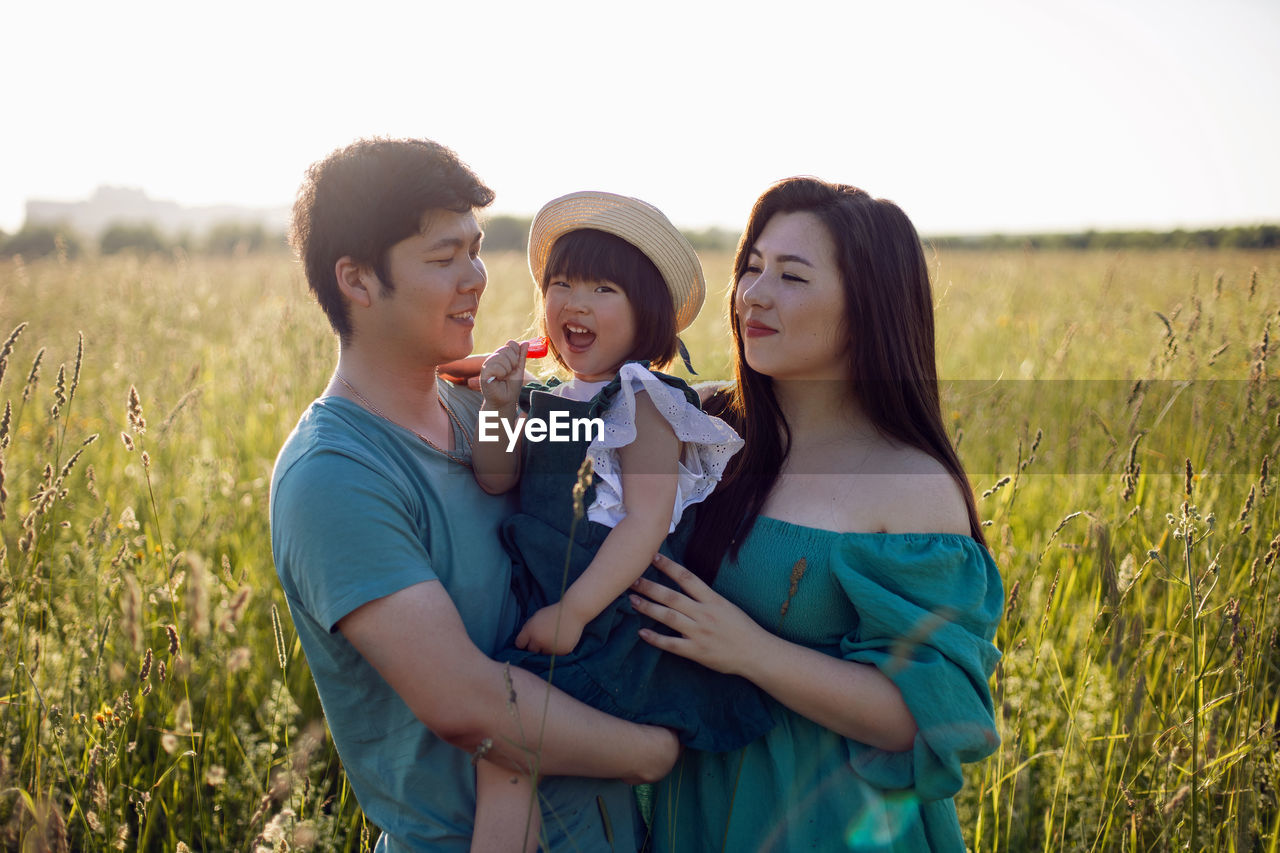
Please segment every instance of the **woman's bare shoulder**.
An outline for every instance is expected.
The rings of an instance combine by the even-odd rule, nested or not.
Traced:
[[[960,486],[950,472],[939,460],[919,449],[899,446],[894,448],[882,462],[883,468],[876,478],[878,489],[877,499],[886,533],[946,533],[967,534],[971,532],[967,503]]]

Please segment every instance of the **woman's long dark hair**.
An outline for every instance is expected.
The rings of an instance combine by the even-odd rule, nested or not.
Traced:
[[[924,451],[944,465],[959,485],[967,503],[971,537],[986,545],[971,486],[942,421],[937,380],[932,293],[922,246],[914,226],[899,207],[857,188],[799,176],[775,183],[755,203],[735,256],[730,321],[735,350],[735,384],[714,397],[707,408],[727,420],[746,440],[745,448],[730,461],[723,481],[698,510],[696,532],[685,555],[688,566],[706,580],[712,580],[726,554],[733,558],[777,480],[790,447],[790,429],[777,400],[770,377],[756,372],[746,363],[736,303],[738,285],[746,271],[750,253],[770,219],[779,213],[808,212],[822,220],[832,239],[846,296],[843,326],[848,341],[851,387],[867,417],[882,435]]]

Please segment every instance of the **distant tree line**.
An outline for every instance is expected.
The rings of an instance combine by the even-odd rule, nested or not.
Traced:
[[[28,260],[60,253],[71,258],[90,250],[106,256],[126,252],[146,255],[178,252],[224,256],[251,253],[283,253],[289,251],[286,236],[256,223],[225,222],[200,235],[182,234],[172,237],[151,223],[119,223],[109,226],[96,241],[90,241],[63,225],[28,224],[12,236],[0,230],[0,258],[21,255]],[[929,237],[924,241],[938,250],[1011,250],[1232,249],[1280,249],[1280,225],[1254,225],[1195,230],[1151,231],[1098,231],[1013,235],[1001,234]],[[484,221],[486,251],[526,251],[531,218],[498,214]],[[729,229],[715,227],[683,231],[697,251],[734,251],[739,235]]]
[[[1190,230],[1156,231],[1087,231],[1079,233],[959,236],[929,238],[926,242],[939,249],[987,249],[1114,250],[1125,249],[1280,249],[1280,225],[1271,224]]]
[[[527,251],[528,236],[532,221],[532,217],[521,217],[509,215],[496,215],[483,220],[484,248],[488,251]],[[696,251],[732,251],[736,249],[739,233],[718,226],[698,230],[682,229],[683,233]]]
[[[228,222],[217,225],[200,235],[185,234],[169,235],[152,223],[122,223],[109,225],[96,241],[91,241],[64,225],[27,223],[19,232],[9,235],[0,230],[0,257],[22,256],[28,259],[60,254],[74,258],[92,249],[105,256],[128,252],[144,255],[168,253],[180,251],[190,254],[224,255],[289,251],[285,235],[281,232],[273,232],[259,223]]]

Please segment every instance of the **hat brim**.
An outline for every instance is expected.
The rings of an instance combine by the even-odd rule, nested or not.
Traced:
[[[638,199],[599,191],[582,191],[565,195],[548,202],[535,216],[530,230],[528,254],[529,266],[535,281],[540,283],[552,246],[560,236],[579,229],[594,229],[620,237],[640,249],[654,264],[663,278],[672,297],[678,333],[688,327],[697,316],[705,299],[705,280],[698,257],[688,241],[657,208]]]

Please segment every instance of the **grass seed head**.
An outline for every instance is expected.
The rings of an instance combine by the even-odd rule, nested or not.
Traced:
[[[9,357],[12,353],[14,345],[17,340],[28,325],[25,321],[15,327],[0,348],[0,381],[2,381],[6,370]]]
[[[144,417],[139,395],[135,386],[131,385],[129,391],[127,410],[127,417],[130,429],[135,435],[144,433],[146,429],[146,421]]]
[[[1010,590],[1005,611],[1005,620],[1009,619],[1012,614],[1015,613],[1020,602],[1020,580],[1016,580]]]
[[[50,416],[51,420],[57,420],[61,411],[68,401],[67,392],[67,382],[65,365],[60,365],[55,383],[54,392],[54,402],[50,409]]]
[[[1238,518],[1238,523],[1242,523],[1246,521],[1252,511],[1255,499],[1256,491],[1256,485],[1251,484],[1250,489],[1243,507]]]
[[[787,597],[781,606],[779,617],[779,626],[788,612],[790,604],[798,590],[798,584],[803,577],[807,569],[807,559],[801,556],[793,566],[790,575],[789,588]]]
[[[39,379],[41,363],[45,353],[45,348],[41,347],[34,357],[31,368],[25,383],[22,395],[22,402],[27,402],[38,383]]]
[[[577,478],[572,491],[573,507],[573,515],[575,520],[580,520],[584,517],[586,508],[584,504],[586,492],[590,487],[593,475],[593,464],[589,455],[584,460],[578,471]]]
[[[131,648],[137,649],[141,648],[141,615],[142,599],[141,588],[132,572],[124,575],[120,601],[121,611],[121,628]],[[127,548],[127,544],[122,544],[122,554]]]
[[[286,648],[277,605],[273,602],[271,608],[271,620],[278,662],[283,673],[287,668]]]

